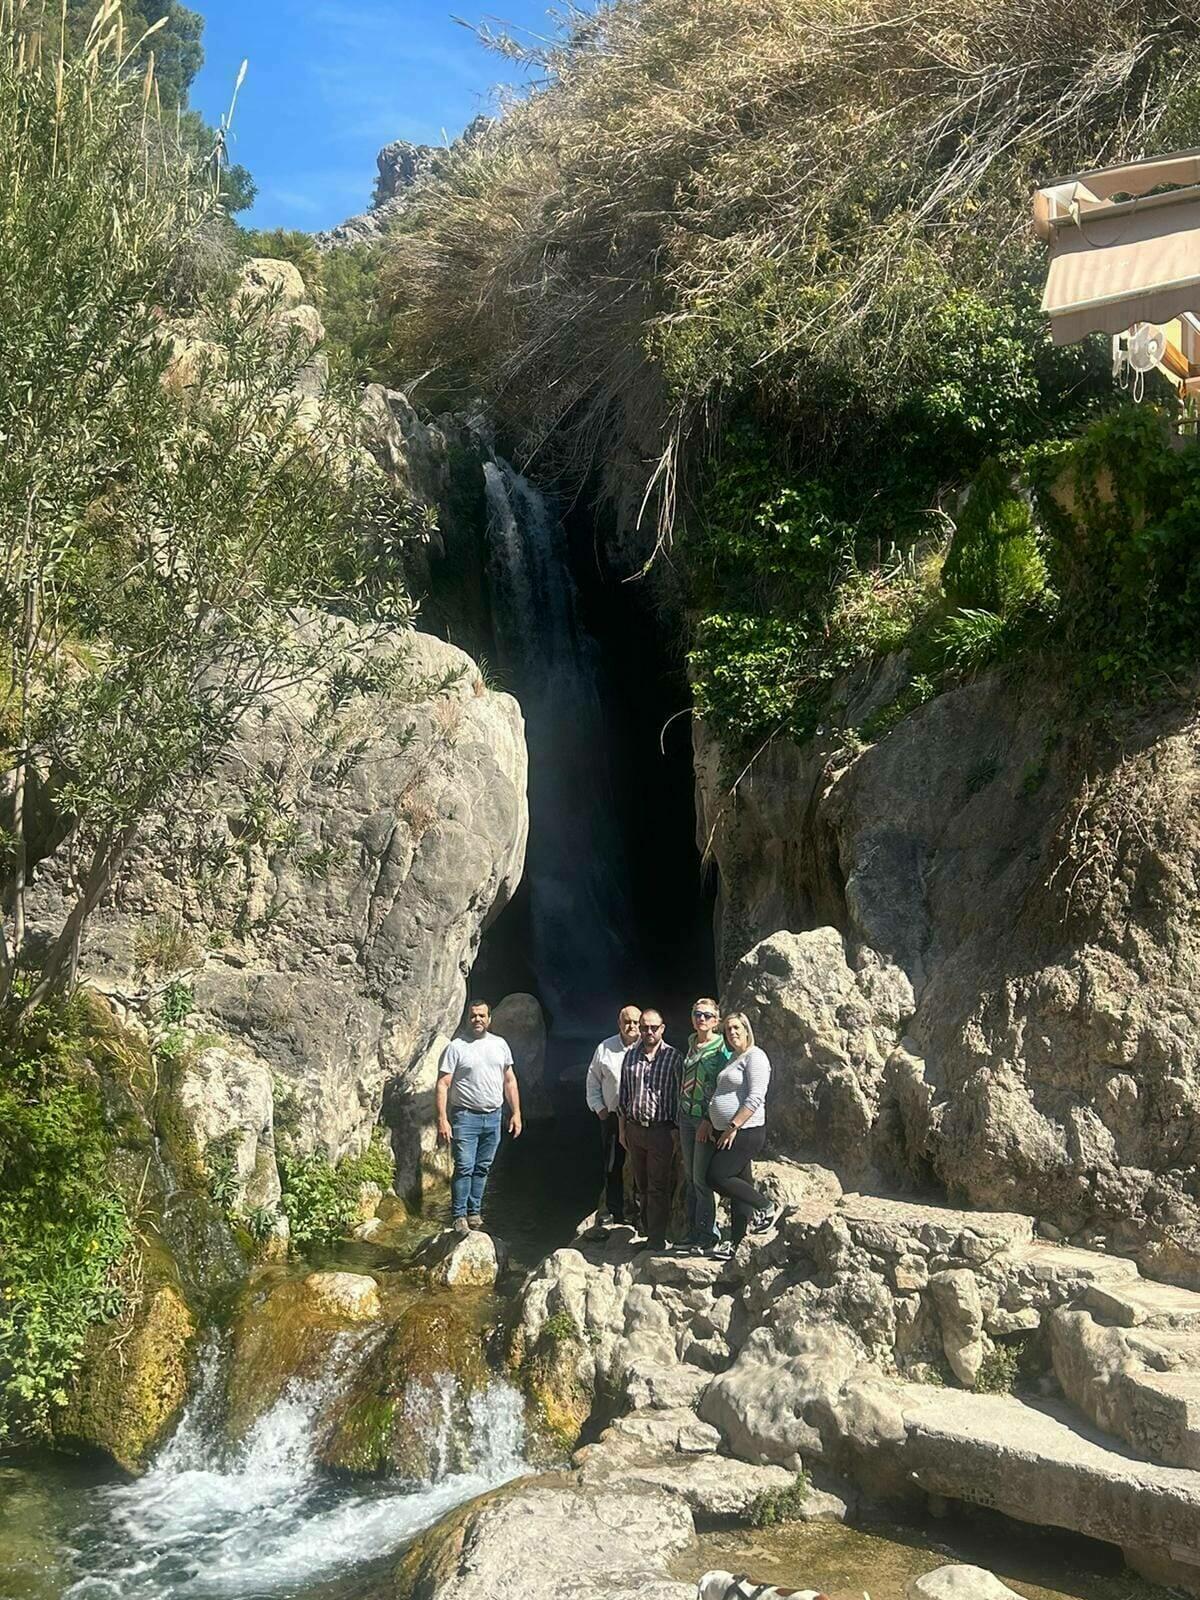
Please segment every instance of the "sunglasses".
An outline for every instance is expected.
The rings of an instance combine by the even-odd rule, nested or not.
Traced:
[[[698,1009],[693,1011],[692,1015],[694,1019],[701,1020],[715,1020],[719,1013],[709,1010],[700,1010]]]
[[[657,1024],[647,1024],[643,1023],[639,1025],[639,1031],[651,1033],[662,1030],[665,1024],[661,1023]]]

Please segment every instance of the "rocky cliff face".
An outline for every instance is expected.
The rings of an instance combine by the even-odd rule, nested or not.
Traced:
[[[1065,694],[995,675],[937,697],[872,744],[827,730],[803,748],[778,743],[761,756],[732,799],[715,742],[696,729],[700,837],[721,867],[719,941],[728,1002],[749,1011],[774,1057],[787,1153],[827,1152],[847,1178],[938,1189],[969,1203],[1030,1211],[1067,1237],[1132,1253],[1159,1276],[1200,1283],[1200,1207],[1195,1174],[1200,1145],[1200,1009],[1195,998],[1200,955],[1194,915],[1197,869],[1197,720],[1182,701],[1102,732],[1079,719]],[[887,674],[850,695],[844,723],[850,728],[895,697],[904,680]]]
[[[193,1027],[216,1026],[231,1049],[193,1051],[180,1099],[197,1147],[233,1135],[240,1200],[270,1204],[278,1195],[273,1156],[271,1075],[284,1080],[299,1111],[298,1145],[339,1157],[365,1148],[389,1081],[400,1120],[431,1043],[457,1026],[480,933],[516,889],[523,867],[528,821],[524,724],[515,699],[487,688],[474,661],[461,650],[420,631],[341,624],[344,652],[317,681],[263,693],[218,775],[159,826],[146,829],[111,896],[91,917],[81,954],[81,972],[134,1010],[179,978],[193,991]],[[443,435],[419,423],[403,396],[372,389],[364,402],[376,460],[388,480],[421,502],[436,498],[445,476]],[[245,291],[281,290],[280,318],[321,326],[293,266],[253,261],[245,271]],[[31,911],[32,926],[55,927],[72,864],[54,854],[40,865]],[[320,384],[323,368],[302,378]]]

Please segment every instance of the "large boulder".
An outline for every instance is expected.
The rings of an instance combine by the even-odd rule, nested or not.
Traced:
[[[694,1600],[695,1584],[671,1580],[668,1564],[689,1546],[695,1532],[691,1513],[684,1500],[649,1486],[569,1486],[551,1478],[527,1481],[472,1503],[415,1541],[398,1566],[391,1592],[397,1600],[548,1600],[568,1593],[578,1600]]]
[[[300,1279],[270,1274],[254,1283],[245,1292],[233,1318],[227,1392],[228,1428],[238,1439],[295,1384],[311,1384],[339,1372],[343,1382],[386,1333],[376,1281],[366,1275],[323,1271]]]
[[[553,1116],[553,1108],[545,1082],[546,1024],[541,1006],[534,996],[522,993],[505,996],[492,1010],[492,1031],[507,1040],[513,1055],[520,1091],[523,1116],[527,1120],[540,1120]]]
[[[485,923],[510,897],[522,870],[528,819],[523,723],[515,700],[486,689],[472,660],[453,646],[421,633],[361,634],[347,623],[345,644],[368,659],[376,686],[345,696],[334,665],[319,681],[266,696],[194,811],[203,820],[203,858],[211,864],[201,884],[179,851],[166,851],[152,829],[133,852],[109,902],[95,910],[83,939],[82,966],[103,985],[130,994],[147,987],[150,958],[159,982],[167,957],[183,963],[200,1014],[263,1060],[291,1091],[298,1148],[322,1148],[332,1159],[365,1149],[389,1080],[418,1101],[424,1092],[425,1055],[438,1033],[450,1033],[462,1012],[469,970]],[[52,858],[42,869],[32,911],[34,924],[57,926],[69,884],[69,863]]]
[[[750,1016],[757,1040],[773,1061],[769,1124],[772,1146],[790,1154],[821,1155],[848,1177],[859,1178],[870,1165],[872,1133],[877,1117],[886,1063],[914,1006],[912,986],[902,970],[864,949],[853,955],[837,930],[827,927],[800,934],[781,932],[755,945],[733,971],[724,998],[724,1011],[743,1011]]]
[[[103,1451],[127,1472],[140,1473],[179,1415],[187,1398],[189,1349],[197,1329],[189,1307],[173,1285],[162,1284],[147,1292],[128,1323],[100,1325],[90,1331],[65,1413],[56,1426],[56,1440],[61,1446]]]
[[[477,1320],[469,1312],[435,1300],[415,1300],[404,1309],[350,1377],[327,1400],[314,1423],[318,1458],[330,1470],[374,1475],[398,1475],[417,1483],[469,1468],[480,1455],[479,1426],[471,1411],[472,1398],[484,1390],[489,1376]]]
[[[777,1044],[797,1047],[801,1058],[775,1067],[810,1084],[799,1123],[785,1102],[779,1107],[799,1136],[815,1132],[840,1161],[848,1128],[864,1129],[880,1176],[993,1209],[1026,1209],[1078,1244],[1104,1243],[1181,1284],[1200,1284],[1200,1208],[1190,1176],[1200,1157],[1200,930],[1193,915],[1200,857],[1194,755],[1200,728],[1192,683],[1177,696],[1100,728],[1069,685],[988,673],[891,720],[891,730],[867,743],[874,712],[903,705],[905,662],[894,659],[882,673],[851,679],[829,724],[802,747],[777,740],[758,757],[730,802],[718,742],[697,726],[698,832],[720,866],[719,938],[722,970],[728,977],[746,956],[752,968],[730,984],[737,998],[756,1005],[769,1050],[776,1033],[768,1011],[783,1010]],[[849,991],[831,940],[819,962],[809,951],[798,983],[782,958],[776,972],[748,954],[765,941],[773,954],[779,929],[836,928],[850,973],[898,968],[913,990],[907,1017],[885,1018],[872,1046],[857,1025],[827,1034],[825,1012],[805,994],[800,1025],[788,1009],[807,972],[830,987],[835,1011]]]

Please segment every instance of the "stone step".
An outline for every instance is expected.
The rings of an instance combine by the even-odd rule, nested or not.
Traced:
[[[845,1195],[836,1213],[857,1243],[886,1254],[894,1250],[896,1239],[906,1233],[931,1252],[946,1255],[964,1255],[968,1260],[982,1261],[1013,1248],[1032,1243],[1033,1219],[1022,1213],[963,1210],[874,1195],[854,1193]]]
[[[1122,1397],[1130,1418],[1130,1440],[1152,1459],[1179,1467],[1200,1468],[1200,1370],[1165,1372],[1143,1370],[1123,1373],[1120,1378]]]
[[[1017,1245],[1005,1253],[1004,1261],[1019,1269],[1027,1269],[1037,1281],[1069,1280],[1085,1284],[1120,1284],[1137,1282],[1140,1277],[1137,1263],[1130,1259],[1075,1247],[1044,1242],[1035,1242],[1028,1245]]]
[[[1200,1471],[1148,1462],[1133,1457],[1060,1402],[1029,1402],[1007,1395],[987,1395],[915,1384],[898,1385],[906,1437],[901,1460],[905,1472],[927,1492],[994,1508],[1016,1519],[1064,1528],[1122,1546],[1130,1564],[1150,1576],[1180,1584],[1200,1595]]]
[[[1153,1281],[1139,1279],[1129,1284],[1093,1284],[1086,1296],[1087,1306],[1104,1320],[1122,1327],[1142,1327],[1152,1329],[1200,1329],[1200,1293]]]
[[[1200,1370],[1200,1332],[1194,1329],[1158,1329],[1139,1327],[1126,1331],[1126,1344],[1148,1368],[1162,1372],[1181,1370]]]

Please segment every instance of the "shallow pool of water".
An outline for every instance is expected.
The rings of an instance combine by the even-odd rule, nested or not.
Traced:
[[[1000,1517],[983,1515],[924,1522],[911,1527],[882,1524],[860,1529],[830,1523],[794,1524],[774,1529],[729,1531],[703,1536],[697,1549],[680,1558],[674,1569],[677,1576],[690,1581],[710,1569],[722,1569],[781,1587],[817,1589],[838,1600],[905,1600],[906,1586],[913,1578],[953,1562],[989,1569],[1026,1600],[1169,1600],[1171,1592],[1145,1582],[1124,1569],[1118,1552],[1093,1542],[1051,1530],[1017,1528]]]

